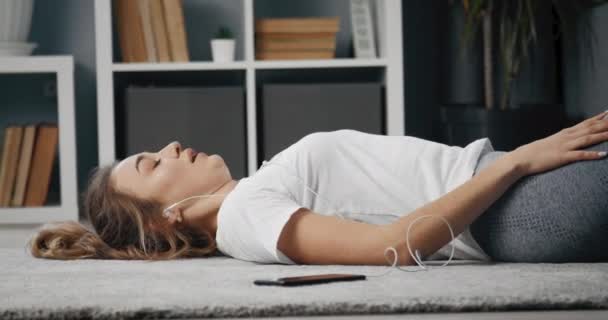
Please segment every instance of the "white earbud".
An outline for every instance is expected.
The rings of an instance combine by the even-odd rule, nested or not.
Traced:
[[[168,219],[172,213],[172,209],[178,205],[186,201],[198,198],[208,197],[217,196],[224,196],[227,194],[208,194],[204,195],[192,196],[176,202],[164,209],[162,214],[163,216],[164,217]],[[181,221],[181,217],[178,217],[177,221]]]

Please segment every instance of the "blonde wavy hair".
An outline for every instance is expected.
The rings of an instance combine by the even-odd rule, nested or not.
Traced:
[[[65,260],[80,259],[107,259],[166,260],[182,258],[202,257],[218,254],[215,239],[207,232],[202,235],[197,231],[180,224],[170,226],[162,216],[162,204],[156,201],[141,199],[120,192],[111,184],[110,175],[117,162],[109,165],[96,168],[90,176],[87,189],[83,195],[83,209],[94,231],[79,222],[71,221],[46,223],[31,237],[26,245],[33,257]]]

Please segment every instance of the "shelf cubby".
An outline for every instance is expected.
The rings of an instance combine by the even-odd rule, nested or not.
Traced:
[[[59,131],[58,150],[52,173],[46,205],[38,207],[0,207],[0,224],[38,224],[56,221],[78,220],[78,196],[76,176],[76,156],[73,69],[73,56],[28,56],[26,57],[0,57],[0,86],[3,92],[0,102],[4,107],[0,109],[0,129],[10,124],[16,124],[23,125],[31,123],[48,122],[57,124]]]
[[[254,0],[254,15],[255,19],[264,18],[291,18],[314,17],[339,17],[339,30],[336,34],[336,47],[335,58],[340,59],[349,58],[353,58],[353,51],[351,37],[351,24],[349,4],[349,0],[334,0],[330,1],[322,0],[293,1],[288,5],[283,5],[284,0]]]
[[[183,7],[186,36],[190,59],[192,63],[208,62],[212,61],[210,45],[210,41],[221,26],[228,26],[234,35],[236,41],[235,50],[235,61],[244,61],[244,39],[245,33],[243,21],[243,17],[244,9],[242,0],[182,0]],[[122,63],[123,60],[120,48],[120,40],[117,26],[116,11],[116,1],[124,1],[122,0],[113,0],[107,5],[111,5],[112,29],[112,56],[113,62],[120,66],[124,64],[134,65],[138,65],[142,64],[152,68],[156,65],[172,65],[177,63]]]

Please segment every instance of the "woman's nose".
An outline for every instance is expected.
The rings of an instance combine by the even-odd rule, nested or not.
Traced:
[[[166,156],[170,156],[172,155],[178,157],[182,148],[181,144],[177,141],[174,141],[161,150],[160,154]]]

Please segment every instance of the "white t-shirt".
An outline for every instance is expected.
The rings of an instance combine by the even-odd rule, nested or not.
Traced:
[[[277,248],[278,240],[282,229],[294,212],[303,207],[323,215],[338,215],[345,218],[373,224],[387,224],[442,196],[471,178],[482,149],[492,147],[489,138],[478,139],[463,147],[447,145],[411,136],[390,136],[373,134],[347,129],[309,134],[276,155],[249,177],[242,178],[224,200],[218,212],[216,238],[218,251],[234,258],[262,263],[296,264]],[[468,228],[452,241],[454,245],[454,259],[491,261],[490,257],[478,246]],[[447,244],[434,254],[428,256],[424,260],[437,260],[450,258],[451,245]],[[315,195],[305,187],[302,181],[319,195]]]

